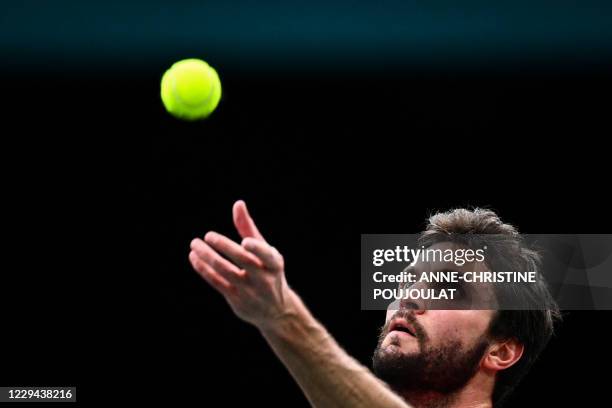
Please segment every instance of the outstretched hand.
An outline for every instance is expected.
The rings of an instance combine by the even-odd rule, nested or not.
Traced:
[[[244,201],[237,201],[233,207],[233,218],[234,224],[243,241],[239,244],[218,233],[211,231],[205,235],[204,240],[196,238],[191,242],[189,260],[196,271],[213,287],[222,294],[238,317],[260,328],[265,328],[291,312],[291,291],[286,282],[283,256],[273,247],[266,242],[249,213]]]

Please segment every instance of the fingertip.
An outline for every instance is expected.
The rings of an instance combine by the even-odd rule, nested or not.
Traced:
[[[206,233],[204,237],[204,240],[209,243],[213,243],[216,239],[218,234],[217,235],[214,231],[210,231]]]
[[[250,251],[254,249],[255,245],[254,244],[254,239],[250,237],[247,237],[242,240],[241,245],[244,248]]]
[[[234,203],[233,208],[233,213],[236,218],[240,213],[242,209],[243,212],[246,208],[246,203],[242,200],[238,200]]]
[[[200,263],[200,261],[197,255],[194,251],[190,251],[188,258],[188,259],[191,264],[193,268],[197,270]]]
[[[243,200],[239,200],[234,203],[233,210],[233,220],[236,227],[239,231],[243,228],[243,225],[245,221],[244,215],[244,209],[245,205]]]
[[[198,242],[201,241],[199,238],[194,238],[190,243],[190,248],[193,249],[194,249],[195,245],[197,245]]]

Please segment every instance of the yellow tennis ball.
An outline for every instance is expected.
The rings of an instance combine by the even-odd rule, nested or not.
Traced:
[[[217,106],[221,97],[221,83],[217,72],[205,62],[199,59],[186,59],[174,63],[164,74],[161,81],[161,99],[167,111],[175,117],[185,120],[196,120],[205,118],[211,114]]]

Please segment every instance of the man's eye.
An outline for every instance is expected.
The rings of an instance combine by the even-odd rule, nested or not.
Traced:
[[[432,283],[432,287],[437,290],[446,290],[455,289],[455,298],[466,295],[465,294],[465,289],[462,283],[460,282],[440,282],[436,283]]]
[[[415,283],[407,282],[400,282],[398,286],[400,290],[406,290],[410,288]]]

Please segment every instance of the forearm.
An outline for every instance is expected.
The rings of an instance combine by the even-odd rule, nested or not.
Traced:
[[[384,383],[373,375],[367,368],[351,357],[341,348],[322,325],[313,317],[295,292],[290,291],[290,302],[292,306],[287,314],[272,325],[260,329],[269,344],[288,369],[314,407],[397,407],[405,408],[409,406]]]
[[[407,404],[366,368],[348,355],[313,317],[296,294],[288,287],[285,279],[284,260],[280,253],[266,242],[248,213],[244,202],[238,201],[234,206],[234,223],[243,240],[240,245],[221,234],[210,232],[205,235],[205,242],[198,238],[191,241],[189,259],[195,269],[207,282],[224,296],[237,316],[259,328],[265,338],[296,380],[313,406],[320,408],[326,407],[410,408]]]

